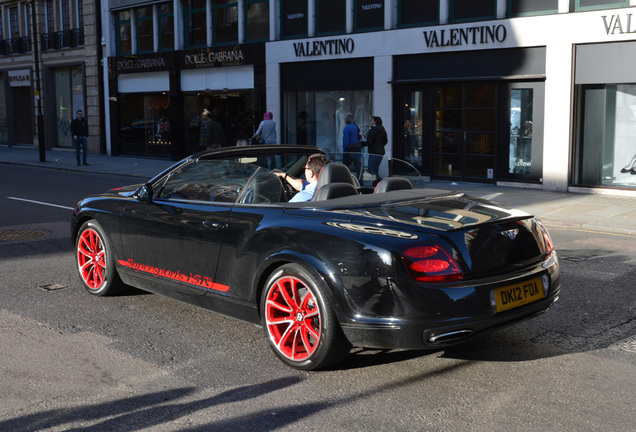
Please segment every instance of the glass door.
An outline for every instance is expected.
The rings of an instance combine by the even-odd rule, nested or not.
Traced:
[[[434,176],[439,177],[448,177],[469,180],[494,180],[496,130],[497,104],[497,86],[493,84],[479,84],[453,84],[436,86],[434,92],[434,117],[435,121],[434,140]]]

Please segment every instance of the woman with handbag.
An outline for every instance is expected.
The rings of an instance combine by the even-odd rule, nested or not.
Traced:
[[[252,138],[253,140],[259,136],[260,136],[259,144],[277,144],[276,128],[276,124],[273,120],[273,113],[268,111],[264,114],[264,118],[261,122],[257,130]]]
[[[362,169],[360,149],[361,148],[360,141],[360,131],[358,126],[354,121],[353,113],[347,113],[345,117],[345,126],[343,132],[343,164],[350,168],[352,162],[354,167],[352,171],[357,178],[361,180],[362,173]]]

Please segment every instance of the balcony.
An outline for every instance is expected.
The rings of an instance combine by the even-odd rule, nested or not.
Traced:
[[[43,51],[67,48],[71,48],[84,45],[84,34],[83,29],[71,29],[73,30],[68,30],[56,32],[41,34],[41,45]]]
[[[12,39],[0,40],[0,55],[4,56],[8,55],[17,54],[23,54],[31,51],[31,44],[30,39],[27,35],[23,37],[14,38]]]

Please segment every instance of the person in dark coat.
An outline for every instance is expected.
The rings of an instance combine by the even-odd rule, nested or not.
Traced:
[[[88,166],[87,159],[87,147],[88,125],[87,121],[83,116],[83,111],[78,109],[76,113],[77,117],[71,121],[70,128],[76,152],[76,157],[77,165],[80,166],[80,148],[83,152],[83,157],[82,159],[83,165]]]
[[[368,147],[369,156],[368,167],[368,172],[376,176],[376,182],[380,181],[381,179],[379,175],[379,168],[382,158],[381,156],[385,155],[385,147],[388,142],[388,138],[386,130],[382,125],[382,119],[378,116],[373,116],[371,120],[371,127],[367,135],[367,140],[362,145]],[[378,156],[372,156],[374,155],[380,155]]]

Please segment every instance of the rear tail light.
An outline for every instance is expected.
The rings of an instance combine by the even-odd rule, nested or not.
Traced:
[[[435,243],[429,242],[406,248],[401,255],[411,277],[416,281],[421,282],[449,282],[463,279],[463,273],[459,265],[446,249]]]
[[[535,219],[543,238],[544,241],[545,251],[543,252],[550,253],[554,250],[554,247],[553,242],[549,233],[547,229],[543,224],[542,222],[537,219]]]

